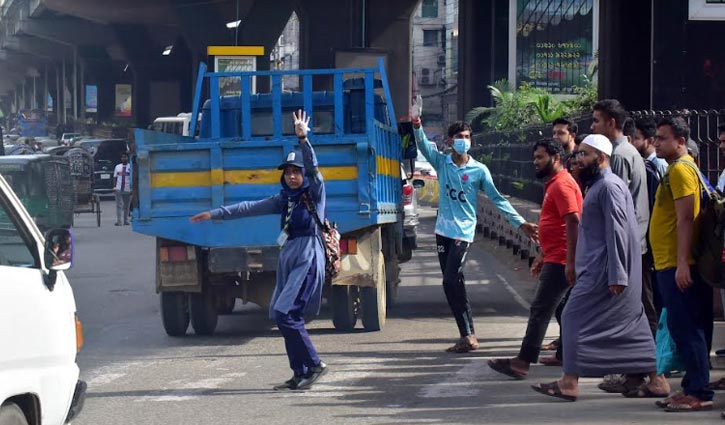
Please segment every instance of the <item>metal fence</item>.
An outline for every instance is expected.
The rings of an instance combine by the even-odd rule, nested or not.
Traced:
[[[535,173],[532,162],[532,148],[534,143],[544,137],[551,137],[551,125],[541,125],[513,131],[499,131],[474,134],[472,148],[470,152],[473,157],[488,166],[497,187],[502,192],[515,197],[538,203],[543,200],[543,183],[535,178]],[[720,172],[725,165],[725,159],[720,152],[717,127],[725,122],[725,109],[719,110],[630,111],[631,118],[651,117],[656,120],[664,117],[681,116],[689,123],[691,131],[691,139],[698,143],[700,153],[697,159],[701,169],[713,185],[716,183]],[[579,126],[579,133],[590,133],[591,114],[571,119]]]
[[[713,110],[637,111],[631,113],[632,118],[648,117],[652,117],[656,120],[666,117],[681,116],[689,123],[691,133],[690,138],[699,144],[699,154],[697,161],[702,171],[709,180],[714,186],[717,182],[719,175],[722,170],[725,163],[719,148],[719,135],[717,129],[719,125],[725,124],[725,109]]]

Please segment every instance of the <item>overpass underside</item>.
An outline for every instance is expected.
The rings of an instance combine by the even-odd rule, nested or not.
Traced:
[[[156,117],[190,111],[198,62],[207,61],[207,45],[262,45],[266,55],[257,58],[257,70],[270,69],[269,55],[292,14],[297,13],[300,25],[299,55],[301,68],[328,68],[369,63],[366,57],[385,56],[395,110],[399,116],[407,114],[411,83],[411,16],[418,0],[229,0],[4,0],[0,20],[0,105],[5,114],[11,113],[11,104],[17,108],[49,108],[52,102],[52,115],[58,123],[92,120],[100,124],[114,122],[120,125],[145,127]],[[119,87],[131,90],[131,116],[125,116],[126,108],[117,104]],[[97,108],[89,110],[86,104],[86,86],[97,87]],[[228,28],[227,23],[241,21],[237,28]],[[167,55],[161,54],[170,46],[174,46]]]

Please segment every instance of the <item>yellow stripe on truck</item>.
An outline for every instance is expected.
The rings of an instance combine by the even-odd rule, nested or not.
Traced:
[[[276,184],[280,182],[281,170],[262,169],[252,170],[226,170],[216,169],[209,171],[187,172],[157,172],[151,174],[150,182],[152,188],[208,187],[213,185],[230,184]],[[341,180],[357,180],[358,172],[356,167],[320,167],[324,179],[328,181]]]
[[[382,156],[376,156],[377,169],[377,173],[383,175],[393,177],[399,179],[401,178],[400,171],[400,164],[397,160],[393,159],[386,158]]]

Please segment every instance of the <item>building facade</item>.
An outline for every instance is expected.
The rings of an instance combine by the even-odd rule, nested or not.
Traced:
[[[455,119],[456,110],[455,88],[457,84],[457,18],[458,0],[422,0],[413,14],[412,25],[412,67],[413,95],[421,95],[424,101],[423,118],[430,139],[442,144],[445,135],[445,129],[451,118]],[[451,101],[454,105],[451,110]]]
[[[492,100],[485,86],[501,79],[507,79],[516,85],[525,82],[548,90],[553,93],[565,95],[575,86],[582,83],[582,76],[595,77],[600,98],[618,98],[629,110],[721,109],[725,98],[725,51],[722,47],[725,32],[725,0],[554,0],[546,2],[531,0],[460,0],[460,25],[458,91],[458,117],[462,116],[473,107],[492,105]]]

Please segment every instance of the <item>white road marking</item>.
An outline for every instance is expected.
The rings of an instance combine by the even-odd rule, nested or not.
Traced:
[[[502,275],[497,273],[496,275],[501,282],[505,288],[522,307],[527,310],[530,310],[531,305],[522,297],[515,290]]]
[[[472,385],[480,380],[482,374],[483,366],[480,362],[472,362],[467,364],[451,375],[444,380],[433,384],[427,385],[420,390],[418,396],[422,398],[449,398],[472,397],[478,396],[480,391],[479,386]]]
[[[153,395],[137,398],[134,402],[171,402],[186,401],[196,399],[200,395],[210,390],[218,389],[224,385],[246,375],[246,373],[230,373],[218,378],[209,378],[186,383],[182,385],[180,389],[171,390],[162,395]]]
[[[107,385],[127,375],[129,370],[134,367],[141,365],[143,362],[129,362],[127,363],[119,363],[101,367],[90,373],[90,377],[85,380],[90,388]]]

